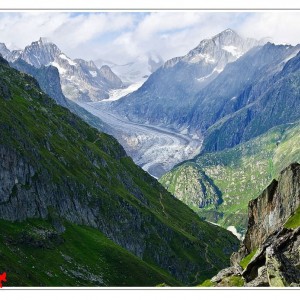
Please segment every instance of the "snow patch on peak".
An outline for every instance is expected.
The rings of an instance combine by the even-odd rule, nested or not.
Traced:
[[[97,72],[95,71],[89,71],[89,72],[92,76],[93,77],[97,77]]]
[[[61,73],[61,75],[65,73],[66,73],[66,69],[62,68],[59,64],[55,62],[52,62],[48,65],[51,65],[57,68],[59,72],[60,75]]]
[[[64,60],[67,60],[70,65],[76,65],[76,63],[70,59],[64,54],[63,53],[58,56]]]
[[[231,45],[228,46],[223,46],[222,49],[228,52],[234,56],[234,57],[238,58],[242,56],[243,54],[243,52],[237,50],[239,49],[235,46]]]
[[[213,71],[213,74],[215,72],[220,73],[225,69],[223,68],[219,68],[215,67]]]
[[[203,54],[204,53],[200,53],[196,55],[192,57],[193,58],[188,61],[191,63],[198,63],[199,61],[203,61],[203,59],[206,63],[210,64],[214,64],[216,62],[215,59],[208,54],[207,53]]]
[[[219,68],[215,67],[211,73],[203,77],[202,77],[196,79],[200,82],[204,81],[208,78],[215,74],[216,73],[221,73],[223,70],[223,68]]]

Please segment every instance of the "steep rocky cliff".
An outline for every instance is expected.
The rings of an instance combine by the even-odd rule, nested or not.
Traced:
[[[263,192],[258,198],[250,202],[248,208],[248,229],[245,237],[244,244],[247,250],[250,252],[261,246],[268,236],[272,234],[281,227],[296,210],[300,204],[300,165],[296,163],[291,165],[282,171],[278,180],[273,180],[272,182]]]
[[[244,240],[238,252],[233,254],[231,258],[231,267],[221,271],[219,274],[212,278],[210,282],[212,286],[227,286],[234,282],[238,282],[240,286],[251,286],[249,287],[262,286],[280,287],[289,286],[300,286],[300,209],[300,164],[294,163],[281,172],[279,179],[272,182],[258,198],[249,203],[249,216],[248,229]]]
[[[0,64],[1,87],[0,92],[0,218],[3,223],[2,228],[8,228],[0,235],[1,268],[10,268],[12,254],[21,249],[31,252],[38,246],[35,255],[39,257],[45,246],[43,240],[48,231],[35,226],[30,236],[26,231],[16,238],[8,229],[21,224],[21,228],[28,228],[30,219],[50,222],[53,227],[49,234],[56,242],[63,241],[68,245],[72,231],[67,231],[70,224],[84,225],[95,229],[116,244],[134,255],[134,260],[143,262],[165,274],[182,284],[191,284],[196,280],[204,279],[210,277],[229,263],[229,256],[237,247],[238,241],[232,234],[221,228],[202,221],[188,207],[172,196],[153,178],[134,164],[114,138],[92,128],[65,108],[56,105],[54,101],[41,91],[37,82],[32,77],[11,68],[5,60],[1,59]],[[14,263],[16,274],[22,274],[22,264]],[[35,276],[43,274],[43,265],[39,260],[40,268]],[[53,260],[55,256],[51,250],[47,259]],[[84,260],[88,260],[89,250],[86,248]],[[41,277],[40,285],[49,282]],[[94,242],[89,246],[93,249],[98,246]],[[100,262],[94,261],[90,264],[97,266]],[[133,271],[133,278],[141,276]],[[77,281],[79,274],[73,284],[81,285]],[[106,275],[111,272],[102,270]],[[77,245],[76,238],[72,245]],[[50,239],[50,248],[53,243]]]

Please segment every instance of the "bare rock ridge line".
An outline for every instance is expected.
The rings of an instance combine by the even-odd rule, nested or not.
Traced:
[[[258,286],[285,287],[283,286],[300,286],[300,259],[299,255],[300,243],[300,225],[288,226],[288,221],[292,218],[296,218],[296,224],[299,224],[299,217],[300,197],[300,164],[293,163],[281,172],[277,182],[275,179],[263,192],[257,199],[251,201],[248,206],[249,218],[248,229],[239,251],[233,254],[231,258],[231,267],[221,271],[210,281],[217,286],[224,286],[224,282],[230,278],[236,276],[242,279],[245,286],[253,287]],[[249,256],[246,266],[242,262],[247,260]]]

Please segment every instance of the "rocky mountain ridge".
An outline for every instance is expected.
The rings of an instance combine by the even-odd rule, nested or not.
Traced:
[[[9,51],[3,43],[0,49],[2,56],[10,62],[15,62],[18,58],[37,68],[45,67],[51,65],[57,68],[60,76],[62,89],[64,96],[73,101],[98,101],[109,97],[109,92],[111,89],[115,89],[123,87],[123,83],[111,70],[108,66],[102,66],[99,70],[92,60],[88,62],[81,59],[72,60],[66,55],[53,43],[44,38],[40,38],[39,41],[32,42],[30,46],[26,46],[24,50]]]
[[[113,113],[117,113],[135,122],[154,124],[164,127],[169,127],[177,131],[186,133],[203,141],[202,153],[217,151],[233,147],[238,144],[249,140],[265,132],[274,126],[294,122],[299,119],[297,82],[298,78],[298,63],[300,46],[282,45],[277,45],[270,43],[256,42],[252,40],[243,39],[231,30],[226,30],[211,39],[202,41],[199,45],[186,56],[175,58],[165,63],[163,67],[154,72],[144,84],[135,92],[122,98],[107,108]],[[240,50],[232,51],[233,47]],[[272,98],[277,99],[273,104]],[[276,94],[279,89],[280,93]]]
[[[187,128],[187,114],[192,107],[195,101],[194,96],[201,90],[211,82],[222,72],[226,65],[236,60],[242,55],[260,42],[254,40],[241,38],[237,33],[230,29],[228,29],[210,39],[204,40],[194,49],[184,56],[174,58],[168,61],[148,78],[141,88],[129,95],[122,98],[117,102],[112,104],[112,110],[136,122],[159,124],[176,128],[182,130]]]
[[[264,133],[274,126],[291,123],[299,120],[300,114],[297,105],[299,95],[297,87],[299,70],[298,66],[300,46],[278,45],[268,43],[262,47],[254,49],[226,68],[218,78],[208,86],[204,94],[199,93],[197,102],[190,116],[190,126],[206,132],[205,134],[202,152],[208,152],[217,151],[232,147]],[[218,112],[210,114],[208,112]]]

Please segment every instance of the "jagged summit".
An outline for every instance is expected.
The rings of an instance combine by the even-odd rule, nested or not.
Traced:
[[[233,30],[229,28],[216,35],[211,38],[205,39],[200,42],[197,47],[189,51],[187,55],[170,59],[164,65],[164,67],[172,67],[180,61],[182,61],[193,64],[198,63],[204,63],[218,66],[214,70],[220,73],[228,62],[231,62],[235,60],[240,57],[252,48],[261,44],[261,42],[254,39],[246,38],[246,40]]]
[[[226,63],[234,60],[238,58],[253,47],[260,44],[259,42],[253,39],[244,39],[234,31],[231,29],[227,29],[209,39],[205,39],[199,43],[199,45],[188,53],[183,59],[191,63],[196,63],[203,60],[207,63],[213,64],[218,61],[222,60],[222,69]]]
[[[228,28],[224,30],[213,37],[214,38],[218,36],[239,36],[239,34],[234,30],[230,28]]]
[[[60,55],[62,53],[58,46],[45,40],[45,38],[41,38],[37,41],[33,41],[30,45],[25,47],[24,51],[21,52],[20,58],[37,68],[39,68],[43,66],[43,65],[47,65],[54,61],[56,57]]]
[[[38,42],[38,43],[43,44],[54,44],[46,37],[40,37],[39,41]]]
[[[242,38],[237,32],[229,28],[225,30],[224,30],[221,32],[208,39],[203,40],[200,44],[205,41],[209,41],[211,40],[217,42],[215,41],[220,40],[224,43],[231,42],[234,40],[232,39],[237,39],[241,40]]]

